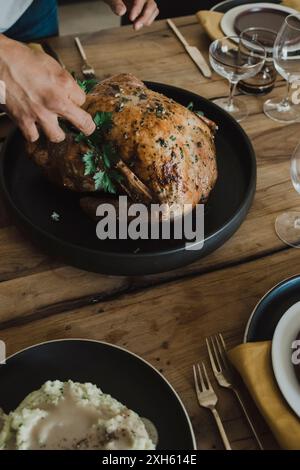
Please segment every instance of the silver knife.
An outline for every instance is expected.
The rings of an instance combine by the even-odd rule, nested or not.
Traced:
[[[174,23],[171,19],[167,19],[167,23],[177,37],[183,45],[185,48],[187,52],[205,77],[209,78],[213,75],[212,74],[211,70],[207,62],[202,54],[197,47],[193,46],[190,46],[184,37],[180,32]]]

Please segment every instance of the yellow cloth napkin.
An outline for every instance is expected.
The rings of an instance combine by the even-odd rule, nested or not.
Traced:
[[[300,11],[300,0],[284,0],[282,3],[283,6],[289,7],[294,9]]]
[[[274,376],[271,361],[271,342],[260,342],[256,343],[248,343],[240,345],[228,352],[230,360],[241,376],[252,397],[256,403],[261,413],[265,419],[281,448],[291,450],[300,450],[300,419],[295,415],[286,402],[279,389]]]
[[[224,37],[224,34],[220,26],[220,23],[223,16],[223,13],[203,10],[204,11],[199,11],[196,15],[199,22],[212,41]]]
[[[207,33],[211,40],[215,40],[224,37],[224,34],[220,26],[221,20],[224,14],[219,12],[202,10],[195,14],[199,22],[202,26],[206,33]],[[294,9],[300,11],[300,0],[285,0],[280,4]]]

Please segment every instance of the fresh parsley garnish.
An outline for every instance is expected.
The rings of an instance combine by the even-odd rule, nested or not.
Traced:
[[[101,126],[101,130],[102,132],[111,128],[112,126],[112,113],[110,112],[97,112],[94,118],[95,125],[96,123],[97,128],[100,128]]]
[[[85,170],[84,175],[86,176],[95,174],[96,170],[96,165],[94,156],[94,152],[92,150],[88,150],[82,157],[85,167]]]
[[[84,133],[81,132],[75,136],[75,142],[78,143],[82,142],[87,140],[87,139]]]
[[[121,183],[123,180],[123,175],[118,172],[119,171],[113,170],[110,173],[110,174],[116,182]]]
[[[102,147],[102,157],[104,165],[106,169],[110,169],[116,164],[119,159],[116,153],[115,149],[111,143],[104,143]]]
[[[116,193],[116,188],[112,180],[111,175],[109,175],[106,171],[100,170],[93,176],[93,178],[95,182],[95,189],[98,190],[102,190],[106,192],[112,193]]]
[[[123,177],[119,172],[114,169],[115,164],[117,163],[119,159],[116,150],[112,144],[104,141],[108,131],[113,125],[112,116],[112,112],[98,112],[94,117],[94,121],[96,125],[96,129],[91,136],[86,136],[81,132],[75,136],[75,141],[78,143],[83,142],[90,148],[82,156],[85,170],[84,175],[93,177],[95,184],[95,190],[103,190],[103,191],[115,194],[116,192],[116,187],[115,182],[121,182]]]
[[[166,141],[162,138],[160,138],[156,141],[159,143],[161,147],[166,148],[168,147],[168,145]]]

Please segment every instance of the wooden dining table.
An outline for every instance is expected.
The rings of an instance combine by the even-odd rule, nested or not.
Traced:
[[[262,110],[265,97],[242,96],[249,108],[249,116],[242,124],[254,147],[257,160],[257,189],[254,201],[246,220],[230,240],[210,255],[186,267],[165,273],[135,277],[118,277],[96,274],[71,267],[41,251],[20,233],[1,199],[0,206],[0,339],[5,341],[8,355],[29,346],[45,341],[64,338],[83,338],[100,340],[121,346],[139,355],[161,371],[179,394],[191,419],[196,437],[198,449],[222,449],[222,443],[209,410],[199,408],[193,384],[192,364],[203,361],[208,365],[205,337],[222,332],[229,347],[242,343],[246,324],[257,302],[276,283],[300,272],[300,252],[283,244],[276,235],[274,225],[276,216],[286,210],[300,208],[300,198],[292,186],[290,178],[290,157],[299,140],[300,123],[287,125],[274,122],[266,117]],[[211,79],[204,78],[163,19],[137,33],[130,26],[108,29],[81,35],[82,43],[99,79],[121,72],[130,72],[142,79],[170,84],[192,91],[208,99],[227,96],[229,83],[214,73]],[[256,443],[235,399],[229,391],[219,388],[209,370],[212,382],[219,399],[218,407],[233,449],[256,449]],[[209,40],[194,16],[173,19],[191,45],[197,46],[208,59]],[[51,38],[51,44],[70,71],[80,74],[81,61],[72,36]],[[275,441],[255,406],[243,389],[245,401],[266,450],[277,448]],[[285,89],[284,81],[279,79],[270,97],[282,97]],[[8,130],[2,122],[0,128],[2,135]]]

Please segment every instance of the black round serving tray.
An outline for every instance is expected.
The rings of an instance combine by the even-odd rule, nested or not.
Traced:
[[[133,353],[113,345],[97,341],[80,339],[66,339],[47,342],[32,346],[17,353],[7,359],[6,364],[0,366],[0,406],[6,414],[14,410],[27,395],[33,391],[38,389],[48,380],[74,381],[84,383],[89,382],[95,384],[105,393],[111,395],[125,405],[136,412],[142,417],[149,419],[156,427],[158,434],[157,450],[194,450],[196,446],[195,438],[189,417],[177,393],[161,374],[148,363]]]
[[[100,241],[96,236],[96,225],[81,209],[79,205],[80,194],[61,189],[50,183],[43,175],[40,169],[25,156],[24,142],[19,131],[15,130],[6,141],[1,152],[0,161],[0,182],[4,198],[8,206],[14,214],[16,222],[34,243],[51,255],[59,258],[67,263],[86,270],[112,275],[137,275],[157,273],[179,268],[207,255],[220,246],[233,235],[245,218],[253,200],[256,186],[256,159],[250,140],[239,124],[226,112],[208,100],[188,91],[171,86],[152,82],[146,82],[147,87],[164,94],[185,106],[192,101],[196,109],[203,111],[205,116],[216,122],[219,127],[216,137],[218,172],[218,180],[205,208],[205,236],[204,245],[201,250],[186,250],[186,240],[110,240]],[[60,222],[54,222],[50,215],[54,212],[60,214]]]

